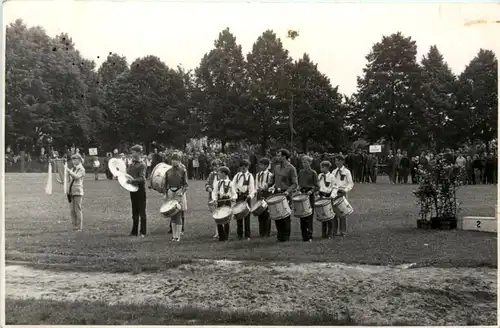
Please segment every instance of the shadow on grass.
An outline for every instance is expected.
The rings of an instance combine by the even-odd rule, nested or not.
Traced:
[[[159,305],[144,304],[140,305],[125,304],[109,305],[104,302],[63,302],[44,300],[27,299],[23,300],[16,300],[6,299],[6,324],[11,325],[152,325],[302,325],[306,326],[313,325],[356,325],[349,315],[342,318],[337,318],[325,312],[311,313],[299,312],[284,314],[253,313],[243,310],[228,312],[222,311],[218,308],[201,309],[192,307],[185,307],[174,309]]]

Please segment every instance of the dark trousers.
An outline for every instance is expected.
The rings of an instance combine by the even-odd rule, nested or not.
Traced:
[[[270,235],[271,225],[271,221],[269,217],[269,212],[267,209],[258,217],[259,223],[259,233],[260,237],[269,237]]]
[[[259,225],[259,236],[262,237],[268,237],[270,236],[271,226],[271,222],[268,209],[267,209],[258,217]],[[270,196],[270,193],[266,191],[260,191],[258,194],[258,200],[265,199]]]
[[[402,183],[406,184],[408,183],[409,169],[410,168],[400,168],[399,171],[398,179],[398,183]]]
[[[291,229],[291,216],[288,216],[283,219],[279,220],[276,220],[275,223],[277,231],[277,239],[282,242],[289,241],[290,237]]]
[[[113,176],[109,169],[107,167],[105,171],[106,175],[106,177],[109,181],[110,180],[114,177]]]
[[[372,183],[376,183],[377,179],[378,170],[376,166],[372,168],[370,172],[371,172],[371,181]]]
[[[229,236],[230,224],[228,223],[224,224],[218,224],[217,227],[219,237],[219,241],[227,241]]]
[[[303,241],[309,241],[311,238],[312,240],[313,230],[314,206],[315,198],[313,194],[311,194],[310,196],[309,194],[309,199],[312,210],[312,214],[306,217],[300,218],[300,225],[302,237]],[[302,190],[302,192],[307,192],[307,190]]]
[[[237,235],[239,239],[243,239],[243,233],[245,238],[249,238],[251,237],[250,224],[250,214],[240,220],[237,220]],[[249,206],[251,205],[251,204],[250,200],[247,200],[247,194],[238,195],[237,202],[244,201],[246,201]]]
[[[229,237],[230,225],[231,224],[227,223],[225,224],[218,224],[217,227],[219,237],[219,241],[227,241]],[[217,207],[229,206],[230,208],[231,204],[231,201],[229,200],[225,201],[219,201]]]
[[[356,182],[362,182],[362,172],[363,168],[362,168],[361,164],[355,164],[354,167],[354,175],[353,180]]]
[[[367,167],[364,170],[364,182],[369,183],[369,182],[373,182],[374,181],[370,181],[372,177],[371,169]]]
[[[331,221],[323,222],[322,223],[322,238],[334,237],[333,236],[333,220],[329,220]]]
[[[139,216],[140,218],[140,234],[145,235],[147,231],[146,204],[146,192],[143,184],[137,192],[131,192],[130,194],[132,209],[132,215],[133,225],[131,233],[133,235],[137,235],[139,228]]]

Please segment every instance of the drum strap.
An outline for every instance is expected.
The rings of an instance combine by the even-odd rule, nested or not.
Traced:
[[[326,179],[326,175],[323,173],[322,172],[319,176],[319,181],[321,182],[322,180],[324,184],[327,188],[329,187],[331,182],[327,182]]]
[[[320,192],[319,191],[319,196],[322,197],[330,197],[331,195],[331,191],[330,193]]]
[[[168,188],[168,190],[170,190],[175,193],[176,192],[182,188]]]
[[[221,186],[224,186],[224,193],[227,194],[229,190],[230,184],[225,185],[224,180],[221,180],[220,182],[219,180],[217,192],[220,193]]]
[[[240,201],[246,200],[247,196],[248,198],[249,193],[247,192],[238,192],[237,198],[239,202]]]

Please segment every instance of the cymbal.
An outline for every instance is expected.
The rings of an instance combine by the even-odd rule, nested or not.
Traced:
[[[130,192],[137,192],[139,188],[138,186],[130,184],[128,181],[131,177],[130,175],[126,174],[122,174],[118,175],[118,181],[121,186],[125,189]]]
[[[108,167],[113,176],[117,177],[118,176],[125,174],[126,174],[126,166],[123,160],[122,160],[118,158],[111,158],[108,163]]]

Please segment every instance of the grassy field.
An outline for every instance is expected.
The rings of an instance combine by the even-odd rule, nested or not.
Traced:
[[[207,207],[207,197],[201,181],[190,181],[186,219],[186,232],[180,243],[171,243],[166,220],[157,213],[162,202],[161,194],[148,190],[148,236],[143,239],[128,236],[131,226],[130,195],[114,181],[93,181],[90,174],[85,182],[84,213],[84,232],[72,232],[68,211],[68,203],[60,185],[54,184],[54,194],[49,196],[44,193],[46,174],[6,174],[6,194],[5,227],[7,264],[24,264],[37,269],[47,269],[54,272],[54,276],[43,278],[49,281],[65,270],[93,275],[100,272],[136,274],[169,270],[168,276],[177,270],[188,286],[195,284],[211,284],[229,273],[215,266],[210,281],[204,282],[196,271],[204,267],[194,263],[199,259],[213,259],[244,260],[259,266],[263,274],[277,275],[261,267],[267,263],[341,262],[351,264],[395,265],[415,262],[419,267],[432,266],[445,268],[460,267],[497,267],[497,240],[495,234],[465,231],[425,231],[415,229],[418,210],[411,192],[415,185],[389,185],[384,176],[379,184],[357,184],[348,198],[356,211],[349,219],[349,233],[347,237],[324,241],[319,238],[321,227],[316,221],[313,243],[301,242],[298,220],[293,218],[291,243],[277,243],[275,237],[259,239],[257,220],[252,221],[252,241],[236,241],[236,226],[232,223],[230,243],[220,243],[213,240],[214,224]],[[94,301],[66,301],[27,299],[6,299],[7,324],[199,324],[352,325],[357,324],[348,311],[332,314],[331,303],[315,309],[314,313],[296,310],[297,313],[261,313],[240,308],[228,312],[210,308],[186,306],[174,307],[146,302],[139,304],[110,304],[98,299]],[[434,273],[438,280],[428,281],[429,286],[447,284],[470,285],[473,291],[465,291],[444,297],[441,290],[428,289],[420,291],[419,295],[427,300],[423,306],[428,306],[440,294],[442,304],[447,303],[465,313],[469,309],[466,304],[480,304],[455,324],[488,324],[496,319],[495,295],[487,293],[487,301],[483,304],[484,292],[473,290],[479,284],[485,290],[491,290],[491,276],[487,285],[481,278],[468,283],[469,274],[464,274],[455,280],[445,279],[442,273]],[[460,189],[459,196],[463,202],[461,215],[493,216],[496,199],[496,186],[467,186]],[[302,278],[310,282],[310,286],[321,284],[333,288],[330,295],[338,295],[337,304],[350,303],[344,296],[354,292],[364,295],[381,283],[365,274],[353,280],[350,286],[329,282],[329,275],[324,273],[321,282],[312,271]],[[413,308],[409,305],[396,308],[406,308],[407,314],[390,319],[387,324],[409,325],[423,323],[418,317],[408,318]],[[415,287],[408,287],[404,295],[397,294],[399,299],[415,297]],[[242,269],[242,281],[255,274],[253,269]],[[371,323],[368,318],[378,314],[374,308],[359,324]],[[395,297],[391,287],[382,287],[389,300]],[[291,294],[300,293],[303,288],[299,285],[294,287],[288,282]],[[110,284],[104,275],[96,291]],[[427,319],[428,324],[438,323],[433,318],[443,317],[434,313]],[[267,288],[278,288],[282,283],[270,277],[273,281]],[[391,273],[386,273],[385,286],[391,286]],[[355,317],[360,318],[366,309],[362,304]],[[293,272],[282,278],[285,282],[298,274]],[[183,273],[193,262],[190,277]],[[374,299],[373,304],[377,307],[380,302]],[[406,302],[413,304],[421,299]],[[318,303],[312,298],[307,302]],[[243,286],[240,280],[235,286]],[[35,283],[38,278],[30,277]],[[246,287],[238,287],[242,292]],[[9,274],[7,280],[9,290]]]
[[[378,264],[416,263],[420,266],[430,265],[443,267],[458,266],[497,266],[496,235],[487,233],[464,231],[423,231],[415,228],[418,210],[411,192],[413,185],[392,185],[385,183],[356,185],[348,198],[356,211],[349,219],[349,234],[345,239],[319,240],[320,226],[316,221],[314,235],[317,239],[312,243],[302,243],[300,236],[299,221],[293,218],[291,242],[279,245],[274,237],[263,239],[258,237],[258,224],[255,218],[252,222],[252,241],[236,241],[236,225],[232,223],[230,243],[213,242],[214,224],[207,207],[207,201],[202,182],[192,180],[188,196],[188,210],[186,214],[186,232],[180,243],[173,244],[167,234],[167,221],[157,213],[162,201],[161,195],[153,191],[148,191],[148,236],[144,239],[128,237],[132,225],[129,194],[114,181],[93,181],[90,176],[85,183],[84,214],[84,232],[72,232],[69,216],[68,204],[61,186],[56,183],[53,195],[49,196],[44,193],[45,174],[6,174],[6,203],[6,259],[42,263],[68,263],[72,269],[107,271],[139,271],[155,270],[188,262],[194,259],[227,259],[265,261],[306,262],[332,262]],[[484,215],[493,216],[496,199],[496,186],[464,186],[459,193],[463,208],[462,215]]]

